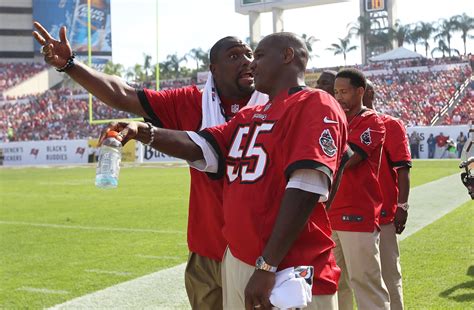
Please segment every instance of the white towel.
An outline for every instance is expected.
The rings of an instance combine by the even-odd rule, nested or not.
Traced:
[[[298,267],[293,267],[287,268],[276,273],[276,282],[270,297],[270,301],[273,306],[280,309],[299,308],[305,308],[312,299],[312,287],[314,270],[312,266],[300,266]]]
[[[209,70],[207,81],[203,90],[202,101],[202,121],[201,130],[210,127],[222,124],[226,122],[226,121],[221,111],[221,101],[217,93],[214,83],[213,77],[211,72]],[[268,95],[256,91],[255,90],[246,106],[252,106],[266,104],[268,101]]]

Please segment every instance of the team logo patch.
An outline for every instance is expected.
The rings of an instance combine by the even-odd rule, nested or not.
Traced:
[[[321,146],[323,151],[327,156],[332,157],[336,154],[337,150],[337,148],[333,139],[330,133],[329,129],[324,129],[319,139],[319,143]]]
[[[240,107],[239,106],[238,104],[235,104],[231,105],[231,112],[234,114],[238,112]]]
[[[371,139],[370,128],[367,128],[367,130],[363,132],[361,136],[360,135],[361,142],[365,144],[366,145],[370,145],[372,143]]]
[[[294,270],[295,278],[303,278],[308,284],[308,285],[312,286],[313,282],[313,278],[314,274],[313,266],[297,266],[299,267],[295,267]]]

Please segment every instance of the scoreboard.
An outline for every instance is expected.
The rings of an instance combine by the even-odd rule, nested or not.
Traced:
[[[364,0],[365,2],[365,8],[366,12],[371,12],[384,11],[386,8],[385,4],[386,0]]]

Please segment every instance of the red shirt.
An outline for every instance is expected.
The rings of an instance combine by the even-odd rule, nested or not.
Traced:
[[[200,133],[213,147],[220,156],[220,165],[218,174],[225,177],[224,188],[224,235],[234,256],[250,265],[254,265],[257,258],[261,255],[273,229],[288,180],[293,171],[300,169],[318,169],[331,178],[340,161],[345,145],[347,133],[345,114],[332,96],[320,90],[294,88],[281,93],[267,105],[242,109],[235,117],[226,124],[206,129]],[[318,202],[305,227],[280,264],[279,269],[301,265],[311,265],[315,267],[315,285],[313,285],[313,294],[335,294],[340,271],[336,264],[331,250],[335,245],[331,238],[331,229],[324,205]]]
[[[195,169],[190,169],[191,181],[188,222],[188,246],[190,251],[221,262],[227,244],[222,233],[223,220],[222,199],[223,181],[210,179],[206,174]],[[137,92],[143,107],[155,125],[169,129],[196,131],[200,129],[202,118],[202,93],[196,86],[159,91],[147,90]],[[230,108],[224,107],[225,112],[230,112]]]
[[[441,135],[437,135],[435,138],[436,142],[438,147],[444,147],[447,143],[447,139],[448,141],[449,137]]]
[[[386,128],[386,136],[383,147],[379,177],[379,181],[383,196],[383,204],[380,216],[380,224],[383,225],[393,222],[398,202],[398,180],[397,169],[403,167],[411,167],[411,157],[408,145],[408,141],[406,131],[403,122],[396,118],[383,114],[379,114]]]
[[[355,116],[349,123],[349,134],[348,143],[352,150],[360,155],[365,159],[353,167],[344,170],[343,176],[338,190],[329,213],[332,228],[335,230],[361,232],[372,232],[380,227],[378,225],[383,200],[381,191],[378,180],[381,153],[385,135],[385,128],[383,122],[373,110],[363,110],[360,114]]]

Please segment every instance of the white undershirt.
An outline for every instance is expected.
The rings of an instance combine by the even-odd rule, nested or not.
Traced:
[[[329,179],[327,175],[321,171],[316,169],[298,169],[292,173],[288,182],[286,188],[295,188],[320,195],[319,202],[323,202],[327,201],[329,193]],[[195,169],[203,172],[216,173],[218,170],[218,157],[216,152],[212,146],[202,137],[195,132],[191,131],[186,131],[191,140],[200,147],[204,155],[204,159],[192,162],[188,161],[188,164]]]

